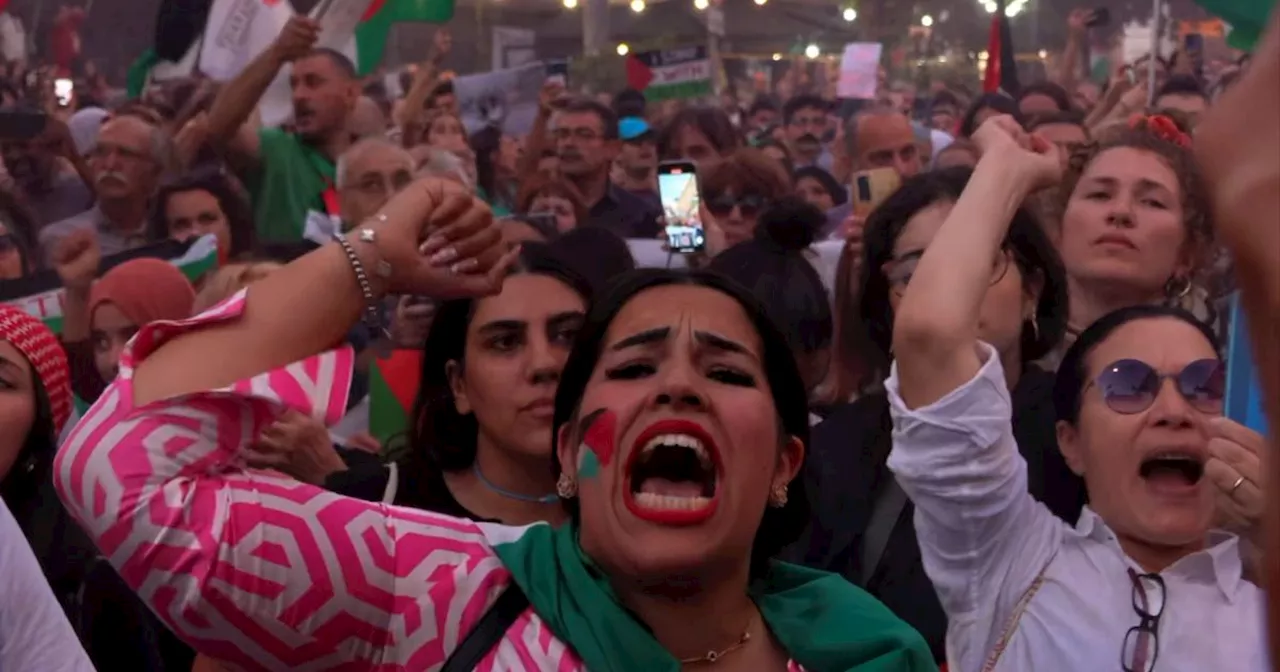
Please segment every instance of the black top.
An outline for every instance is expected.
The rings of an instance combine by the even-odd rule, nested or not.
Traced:
[[[448,488],[441,470],[424,465],[423,461],[411,459],[397,465],[397,489],[392,504],[441,514],[457,518],[496,523],[501,521],[479,517],[461,505]],[[335,474],[326,480],[325,487],[329,491],[367,501],[382,502],[391,474],[389,469],[375,454],[355,455],[343,454],[349,470]]]
[[[661,231],[659,220],[661,213],[660,207],[653,201],[626,191],[609,182],[604,196],[590,208],[588,225],[602,227],[623,238],[654,239]]]
[[[812,430],[810,451],[803,473],[814,506],[810,531],[786,552],[787,559],[839,574],[867,590],[924,636],[939,663],[945,660],[946,617],[923,566],[913,524],[913,506],[905,504],[889,537],[879,564],[864,586],[862,580],[862,544],[877,498],[893,477],[886,464],[891,446],[892,424],[886,395],[878,393],[835,408],[826,419]],[[1052,395],[1053,375],[1033,366],[1022,377],[1013,394],[1013,431],[1021,453],[1028,465],[1028,491],[1062,520],[1074,525],[1085,502],[1084,482],[1069,470],[1057,446]]]

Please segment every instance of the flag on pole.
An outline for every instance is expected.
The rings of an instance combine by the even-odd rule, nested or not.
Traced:
[[[1227,37],[1228,44],[1234,48],[1251,51],[1266,27],[1268,18],[1276,5],[1276,0],[1197,0],[1195,2],[1208,12],[1221,19],[1231,27]]]
[[[998,0],[996,10],[993,15],[989,38],[987,67],[984,78],[983,91],[990,93],[1001,91],[1011,96],[1016,95],[1019,89],[1016,61],[1016,52],[1012,43],[1010,25],[1005,10],[1005,0]]]
[[[455,0],[373,0],[356,29],[354,50],[355,56],[354,61],[360,74],[365,75],[376,69],[383,60],[387,41],[392,25],[405,22],[445,23],[452,19],[455,11]]]

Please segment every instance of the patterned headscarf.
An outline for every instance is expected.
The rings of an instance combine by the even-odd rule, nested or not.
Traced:
[[[0,305],[0,341],[8,342],[26,358],[40,381],[47,395],[51,410],[55,436],[60,434],[71,413],[72,407],[69,366],[66,354],[54,333],[39,320],[12,306]]]

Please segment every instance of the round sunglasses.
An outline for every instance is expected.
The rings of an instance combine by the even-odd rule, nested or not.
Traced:
[[[1147,363],[1133,359],[1123,359],[1106,366],[1091,384],[1098,387],[1106,404],[1112,411],[1125,415],[1141,413],[1151,407],[1158,396],[1165,379],[1172,379],[1179,393],[1191,407],[1203,413],[1217,415],[1223,412],[1226,381],[1225,367],[1219,359],[1204,359],[1191,362],[1180,371],[1173,374],[1163,374]]]

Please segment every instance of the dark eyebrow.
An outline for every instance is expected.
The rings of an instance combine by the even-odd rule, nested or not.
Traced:
[[[582,311],[567,311],[555,314],[548,318],[547,323],[548,327],[555,328],[563,326],[567,323],[580,323],[584,319],[585,315]]]
[[[498,332],[519,331],[525,329],[526,323],[520,320],[496,320],[480,326],[477,330],[481,334]]]
[[[1091,178],[1091,181],[1109,187],[1115,187],[1118,183],[1117,179],[1110,177],[1102,176],[1100,177],[1095,177]]]
[[[1142,178],[1138,182],[1139,189],[1144,191],[1155,190],[1162,191],[1168,193],[1171,191],[1164,185],[1151,179]]]
[[[699,331],[694,334],[698,342],[710,348],[726,352],[745,355],[753,358],[757,358],[755,354],[745,346],[737,342],[709,332]]]
[[[669,336],[671,330],[670,327],[660,327],[638,333],[620,340],[609,348],[613,351],[623,350],[632,347],[650,345],[663,341]]]

